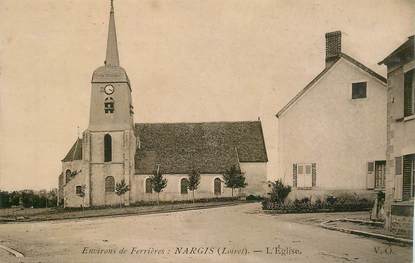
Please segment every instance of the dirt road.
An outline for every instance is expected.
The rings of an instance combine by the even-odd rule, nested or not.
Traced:
[[[325,214],[302,215],[300,220],[298,215],[271,216],[261,213],[260,204],[245,204],[236,206],[160,214],[47,222],[6,224],[0,225],[0,244],[18,250],[26,256],[20,260],[0,249],[0,262],[54,262],[209,262],[377,262],[411,262],[412,247],[402,247],[381,241],[323,229],[310,222],[325,218]]]

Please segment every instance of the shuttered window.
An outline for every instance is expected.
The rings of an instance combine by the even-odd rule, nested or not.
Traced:
[[[317,173],[315,172],[317,172],[316,167],[316,163],[312,163],[312,186],[315,187],[316,185],[316,177]]]
[[[409,200],[409,199],[414,197],[414,187],[415,161],[415,154],[409,154],[411,155],[407,155],[403,156],[403,180],[402,199],[405,200]]]
[[[298,163],[293,165],[293,186],[298,188],[305,189],[309,189],[315,185],[316,168],[314,163]]]
[[[375,162],[371,161],[369,162],[367,162],[367,177],[366,179],[367,189],[374,189],[375,185],[375,179],[374,170]]]
[[[415,69],[412,69],[404,74],[404,115],[405,117],[414,114],[415,102],[415,94],[414,88],[415,90],[414,79]]]
[[[293,187],[297,187],[297,164],[293,164]]]
[[[368,172],[370,172],[370,173],[374,171],[374,162],[368,162]]]

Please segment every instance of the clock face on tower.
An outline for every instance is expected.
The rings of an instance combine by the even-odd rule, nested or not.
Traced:
[[[105,86],[104,90],[107,95],[111,95],[114,91],[114,87],[112,85],[109,85]]]

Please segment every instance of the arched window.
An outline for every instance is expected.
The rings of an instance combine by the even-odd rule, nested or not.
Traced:
[[[65,180],[67,184],[71,179],[71,175],[72,173],[70,169],[67,169],[65,172]]]
[[[145,193],[152,193],[152,189],[151,180],[152,179],[148,178],[145,180]]]
[[[105,178],[105,192],[114,192],[115,190],[115,182],[114,177],[110,176],[109,176]]]
[[[105,113],[113,113],[114,111],[114,101],[112,97],[107,97],[106,99],[105,97],[104,105],[104,109]]]
[[[187,194],[188,192],[188,186],[189,184],[188,179],[184,178],[182,178],[180,182],[181,195],[182,194]]]
[[[217,178],[215,179],[214,180],[214,194],[216,195],[220,195],[222,191],[221,179]]]
[[[107,134],[104,137],[104,162],[108,162],[112,161],[112,140],[111,135]]]

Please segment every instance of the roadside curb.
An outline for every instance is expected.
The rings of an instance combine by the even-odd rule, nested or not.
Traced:
[[[1,245],[0,244],[0,249],[2,249],[13,255],[18,258],[23,258],[24,256],[23,254],[11,248]]]
[[[11,219],[4,220],[0,220],[0,224],[8,224],[21,223],[38,222],[57,221],[74,220],[78,220],[101,217],[99,218],[118,217],[140,215],[161,214],[166,213],[181,212],[186,211],[207,209],[212,208],[216,208],[230,206],[234,206],[242,204],[246,204],[250,202],[229,202],[231,203],[211,204],[212,205],[199,206],[180,208],[176,208],[164,209],[145,211],[137,211],[121,213],[117,214],[97,215],[89,215],[73,217],[63,218],[46,218],[42,219],[38,218],[27,218],[23,220],[9,220]]]
[[[370,221],[359,220],[355,220],[353,219],[341,218],[343,219],[338,219],[330,220],[320,223],[320,227],[324,228],[325,229],[337,231],[367,237],[380,239],[394,242],[403,243],[408,245],[412,245],[413,244],[413,240],[386,235],[373,233],[364,231],[349,229],[331,226],[325,225],[332,222],[341,221],[346,222],[367,223]],[[380,222],[369,222],[372,224],[376,224],[376,225]]]

